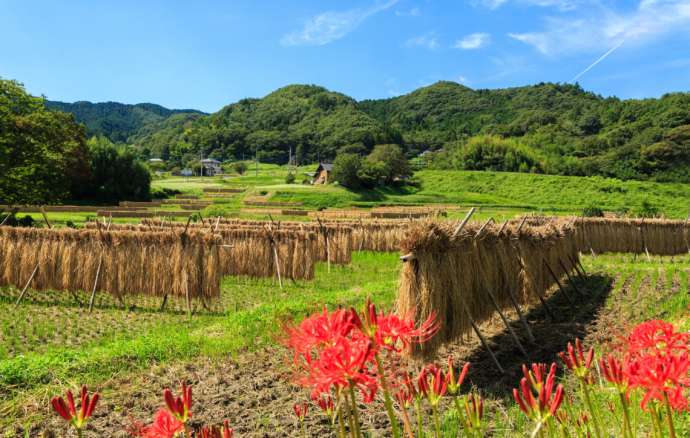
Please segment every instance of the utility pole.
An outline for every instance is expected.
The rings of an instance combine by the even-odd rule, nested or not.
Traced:
[[[200,149],[200,176],[203,177],[203,157],[203,149]]]
[[[258,177],[258,148],[257,146],[255,157],[255,176]]]

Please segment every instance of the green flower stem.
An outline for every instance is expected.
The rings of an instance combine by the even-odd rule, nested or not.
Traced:
[[[625,397],[625,393],[619,391],[619,395],[624,415],[623,432],[622,434],[624,438],[633,436],[633,430],[631,426],[629,409],[627,401]]]
[[[393,407],[393,403],[390,395],[384,369],[378,351],[375,355],[375,359],[376,363],[382,390],[383,390],[385,407],[391,423],[393,436],[395,438],[400,438],[400,427]]]
[[[583,398],[588,409],[592,417],[592,421],[594,425],[595,433],[596,438],[604,438],[598,416],[596,414],[593,408],[593,403],[592,405],[589,389],[584,379],[580,379],[580,386],[583,394]]]
[[[458,416],[459,422],[463,425],[463,429],[467,423],[466,422],[465,417],[463,413],[462,408],[460,401],[460,397],[456,396],[454,402],[455,400],[455,404]]]
[[[352,415],[354,423],[354,429],[357,438],[361,437],[360,423],[358,411],[355,394],[354,387],[350,381],[349,389],[349,393],[351,401],[352,406]]]
[[[340,398],[338,395],[338,403],[337,418],[339,427],[338,434],[339,438],[344,438],[346,437],[346,433],[345,426],[343,418],[342,406],[340,404]]]
[[[436,438],[441,438],[441,427],[439,415],[438,410],[436,405],[432,405],[432,411],[434,422],[435,428]]]
[[[665,404],[666,408],[666,416],[669,430],[669,434],[670,438],[676,438],[675,427],[674,428],[673,417],[673,413],[668,395],[664,393]]]
[[[423,438],[424,435],[423,420],[421,404],[421,399],[417,398],[415,401],[416,418],[417,422],[417,430],[418,436],[419,438]]]

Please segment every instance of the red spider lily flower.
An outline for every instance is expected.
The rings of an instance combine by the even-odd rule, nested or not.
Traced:
[[[143,438],[173,438],[178,437],[184,434],[185,428],[184,424],[167,409],[161,409],[154,415],[154,421],[151,425],[143,427],[138,433],[139,436]]]
[[[589,349],[585,356],[582,345],[579,339],[575,339],[575,347],[569,342],[567,345],[567,351],[559,353],[560,358],[568,369],[574,372],[577,377],[587,383],[591,383],[590,373],[590,369],[594,356],[594,349],[593,347]]]
[[[455,371],[453,363],[452,357],[448,357],[448,393],[452,395],[457,395],[462,384],[469,370],[470,364],[469,362],[465,363],[457,379],[455,377]]]
[[[346,388],[352,385],[358,388],[364,397],[365,402],[372,402],[378,389],[378,382],[374,373],[369,369],[368,364],[372,359],[372,345],[368,339],[343,339],[333,346],[323,349],[317,358],[313,359],[309,356],[302,356],[304,362],[302,366],[306,374],[297,379],[297,384],[312,388],[312,398],[317,397],[322,394],[329,394],[332,388]]]
[[[687,353],[679,355],[673,355],[661,356],[647,355],[630,362],[626,367],[625,372],[630,381],[631,386],[640,387],[646,392],[641,402],[641,407],[645,409],[650,400],[658,400],[664,402],[667,397],[671,408],[677,411],[688,411],[688,401],[683,394],[686,389],[690,387],[690,378],[687,374],[690,370],[690,359]]]
[[[81,429],[85,426],[87,421],[92,415],[95,409],[99,399],[99,394],[95,392],[90,399],[87,387],[83,385],[80,392],[80,410],[77,412],[72,392],[69,389],[66,394],[67,402],[61,397],[52,397],[51,402],[54,409],[63,419],[71,424],[75,429]]]
[[[605,358],[600,359],[599,363],[601,372],[606,380],[614,385],[619,392],[627,395],[629,391],[629,384],[628,379],[624,371],[623,366],[613,355],[609,355]]]
[[[308,404],[305,402],[301,403],[295,403],[293,406],[293,410],[296,416],[300,422],[303,422],[307,414],[308,410]]]
[[[192,402],[192,388],[181,381],[181,387],[182,397],[175,397],[169,388],[164,389],[164,399],[168,409],[177,419],[183,423],[186,423],[192,416],[191,410]]]
[[[554,391],[556,364],[552,363],[550,370],[545,380],[543,372],[546,368],[546,364],[532,364],[532,372],[527,371],[527,367],[523,366],[523,372],[527,375],[521,379],[519,389],[513,389],[513,396],[520,409],[530,418],[540,420],[547,418],[555,415],[563,400],[564,393],[563,387],[560,383]]]
[[[663,355],[668,354],[688,352],[690,349],[690,334],[676,332],[673,325],[661,320],[652,320],[640,324],[633,328],[626,340],[626,347],[629,353],[633,355],[648,354],[659,354]]]
[[[314,348],[322,348],[335,345],[340,339],[348,337],[356,326],[355,322],[358,320],[356,313],[351,310],[340,309],[330,312],[324,307],[321,313],[317,313],[304,320],[296,327],[286,327],[285,330],[288,336],[286,342],[287,346],[294,350],[298,354],[310,354]]]
[[[420,396],[412,380],[412,376],[406,371],[402,376],[402,384],[397,385],[399,389],[394,393],[394,397],[398,403],[401,407],[407,409],[411,407],[413,402],[416,398]]]
[[[323,397],[318,397],[313,399],[319,407],[327,416],[332,417],[335,411],[335,406],[333,398],[330,396]]]
[[[434,407],[438,405],[441,399],[447,390],[448,383],[448,379],[441,369],[434,364],[430,364],[423,369],[417,379],[418,383],[419,392],[424,394],[430,404]]]
[[[372,340],[377,348],[398,352],[409,349],[413,343],[422,343],[428,341],[438,330],[440,326],[433,313],[415,329],[414,310],[404,316],[400,317],[392,313],[387,315],[383,312],[377,312],[376,307],[369,299],[365,305],[364,324],[354,310],[351,311],[355,316],[355,323],[362,332]]]
[[[201,429],[199,437],[202,438],[232,438],[234,433],[233,429],[229,427],[227,419],[224,423],[223,427],[206,426]]]

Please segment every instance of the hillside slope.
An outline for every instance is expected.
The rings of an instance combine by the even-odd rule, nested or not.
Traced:
[[[144,103],[131,105],[114,102],[93,103],[84,101],[69,103],[54,101],[45,101],[46,108],[72,113],[77,121],[86,125],[88,135],[102,135],[114,142],[127,142],[130,137],[145,127],[162,121],[175,114],[186,113],[202,115],[200,111],[186,109],[182,110],[171,110],[156,104]]]

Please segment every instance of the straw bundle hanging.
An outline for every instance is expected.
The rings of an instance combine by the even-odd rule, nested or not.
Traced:
[[[127,231],[108,231],[60,229],[0,228],[0,284],[21,287],[25,284],[35,266],[40,266],[31,285],[36,290],[92,290],[102,254],[102,263],[97,289],[120,297],[133,294],[186,296],[188,291],[190,298],[217,298],[220,293],[220,268],[218,254],[219,241],[217,237],[195,233],[142,233]]]

